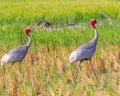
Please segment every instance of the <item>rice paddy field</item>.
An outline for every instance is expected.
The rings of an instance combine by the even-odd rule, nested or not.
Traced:
[[[33,30],[30,34],[32,39],[32,43],[29,49],[28,53],[25,58],[22,62],[22,72],[19,71],[19,63],[16,63],[10,67],[10,64],[7,64],[3,67],[0,67],[0,96],[120,96],[120,1],[118,0],[18,0],[0,0],[0,59],[8,50],[27,44],[28,40],[25,34],[25,28],[29,27]],[[73,81],[73,74],[75,70],[77,63],[71,64],[69,62],[69,56],[72,51],[77,48],[81,45],[91,40],[94,36],[94,31],[90,25],[90,20],[94,18],[100,22],[96,25],[99,35],[98,42],[96,51],[92,59],[93,65],[99,79],[101,83],[97,83],[97,82],[91,69],[89,62],[83,62],[79,70],[76,81]],[[39,26],[35,27],[37,22],[42,18],[54,25],[59,25],[64,27],[50,29],[40,28]],[[72,23],[78,27],[73,28],[69,28],[65,26],[66,22]],[[72,82],[67,82],[68,78],[72,80]],[[4,68],[6,72],[4,74]]]

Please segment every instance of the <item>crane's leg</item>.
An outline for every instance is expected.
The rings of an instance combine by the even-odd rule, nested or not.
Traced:
[[[8,73],[10,73],[12,66],[10,63],[7,67],[6,71],[4,71],[4,73],[7,77]]]
[[[7,66],[3,65],[3,78],[2,82],[3,80],[2,85],[5,90],[6,88],[6,67]]]
[[[22,66],[20,61],[19,64],[19,72],[22,73]]]
[[[73,76],[73,77],[75,81],[78,71],[80,66],[82,62],[80,60],[79,64],[77,64],[75,72]]]
[[[99,83],[99,79],[98,78],[93,67],[91,59],[90,58],[90,63],[92,70],[93,71],[98,83]]]
[[[5,65],[3,65],[3,70],[4,76],[6,72],[5,68]]]
[[[3,83],[3,88],[6,88],[6,78],[8,74],[9,70],[10,72],[11,67],[10,63],[7,68],[5,67],[7,66],[3,65],[3,81],[2,85]]]
[[[11,71],[12,67],[12,64],[9,64],[8,69],[8,71]]]

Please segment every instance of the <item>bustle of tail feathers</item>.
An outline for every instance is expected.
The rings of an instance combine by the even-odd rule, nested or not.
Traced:
[[[77,56],[76,52],[72,52],[69,57],[69,62],[72,63],[76,62],[77,60]]]
[[[1,66],[2,66],[6,63],[8,63],[8,60],[10,56],[5,54],[2,58],[1,61]]]

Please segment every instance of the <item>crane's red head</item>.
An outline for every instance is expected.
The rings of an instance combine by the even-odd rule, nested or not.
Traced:
[[[29,33],[31,31],[30,28],[26,28],[26,30],[25,31],[27,36],[30,36]]]
[[[95,24],[98,22],[94,19],[91,19],[90,23],[93,28],[96,29]]]

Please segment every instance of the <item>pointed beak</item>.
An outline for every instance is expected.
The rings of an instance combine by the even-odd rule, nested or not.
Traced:
[[[34,30],[32,29],[31,29],[30,32],[34,34],[38,33]]]
[[[30,32],[33,32],[33,30],[30,30]]]
[[[98,19],[96,22],[97,23],[99,23]]]
[[[35,33],[33,29],[30,30],[31,33]]]

